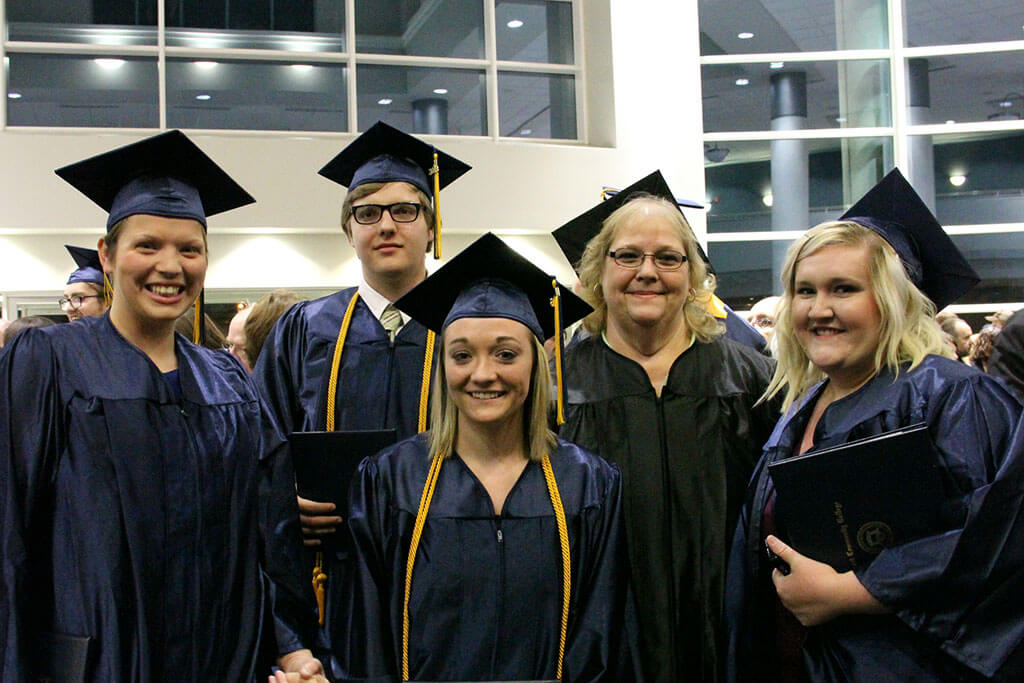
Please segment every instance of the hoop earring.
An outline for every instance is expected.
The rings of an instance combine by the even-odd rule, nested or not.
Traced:
[[[696,290],[690,286],[688,294],[686,298],[686,303],[690,303],[696,300]]]

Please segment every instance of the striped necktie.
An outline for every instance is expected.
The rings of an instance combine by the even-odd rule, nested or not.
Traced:
[[[401,313],[393,304],[389,303],[385,308],[381,316],[381,323],[384,329],[388,332],[389,340],[393,342],[397,332],[402,324],[402,320]]]

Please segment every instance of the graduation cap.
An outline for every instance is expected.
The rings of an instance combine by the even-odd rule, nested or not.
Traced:
[[[702,204],[689,200],[680,200],[675,197],[661,173],[657,170],[620,191],[603,188],[602,197],[609,197],[602,202],[556,229],[552,234],[563,253],[575,269],[578,265],[588,242],[600,233],[604,221],[614,212],[639,193],[644,193],[665,199],[678,207],[704,208]],[[694,239],[700,256],[710,273],[715,273],[699,241]],[[682,219],[693,234],[684,215]]]
[[[171,130],[58,169],[54,172],[108,212],[107,229],[129,216],[143,214],[171,218],[195,219],[206,229],[208,216],[252,203],[254,199],[181,131]],[[203,310],[204,296],[201,292],[197,301],[193,341],[200,345],[204,339]]]
[[[206,217],[255,202],[253,198],[180,130],[172,130],[58,169],[54,172],[108,212],[107,229],[130,215],[143,214],[174,218],[192,218],[207,228]]]
[[[82,282],[93,284],[104,287],[104,275],[97,250],[68,245],[63,245],[70,254],[78,267],[69,276],[67,284]]]
[[[439,192],[472,168],[468,165],[430,145],[379,120],[319,170],[319,174],[351,190],[365,183],[407,182],[433,198],[435,214],[434,239],[434,258],[440,258],[440,227]]]
[[[554,277],[547,274],[491,233],[487,233],[478,239],[430,276],[395,302],[395,306],[428,328],[439,334],[453,321],[462,318],[505,318],[521,322],[541,341],[551,337],[556,339],[556,374],[559,386],[558,395],[559,417],[564,405],[562,383],[560,379],[562,362],[562,329],[592,312],[592,308],[576,295],[562,288]]]
[[[909,278],[940,310],[957,299],[979,282],[980,278],[963,256],[934,216],[898,169],[894,169],[847,211],[839,219],[855,222],[874,231],[889,243],[900,257]]]

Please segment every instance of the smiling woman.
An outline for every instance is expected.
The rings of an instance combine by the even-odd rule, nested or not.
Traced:
[[[114,285],[109,314],[22,334],[0,359],[0,526],[4,582],[0,583],[0,613],[10,616],[1,643],[0,678],[138,682],[181,676],[191,680],[247,681],[270,674],[275,659],[284,670],[321,680],[322,669],[306,647],[317,640],[311,593],[290,562],[302,552],[294,496],[258,496],[258,491],[291,490],[294,483],[285,442],[241,365],[229,354],[201,349],[174,332],[175,321],[199,296],[207,267],[206,216],[252,202],[252,198],[180,132],[172,131],[57,170],[59,174],[109,212],[106,237],[100,241],[99,260]],[[265,639],[272,619],[277,627],[277,643]]]

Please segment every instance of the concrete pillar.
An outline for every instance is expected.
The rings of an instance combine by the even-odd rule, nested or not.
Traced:
[[[771,141],[771,181],[773,200],[771,219],[772,230],[800,230],[809,227],[809,174],[807,141],[802,139],[785,139]],[[807,104],[806,73],[801,71],[788,71],[772,74],[770,80],[771,102],[771,127],[773,131],[797,130],[807,128]],[[788,243],[773,243],[772,256],[773,293],[778,293],[782,290],[780,278]]]
[[[448,101],[442,98],[421,98],[413,101],[413,134],[448,134]]]
[[[908,138],[909,161],[910,165],[908,179],[928,207],[935,213],[935,181],[933,143],[931,135],[915,135]],[[930,95],[928,64],[927,58],[910,58],[907,63],[908,103],[908,122],[912,125],[931,124]]]

